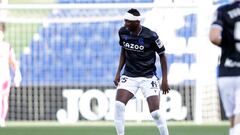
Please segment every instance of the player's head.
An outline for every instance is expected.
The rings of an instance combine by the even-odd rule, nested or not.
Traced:
[[[139,26],[140,24],[141,16],[138,10],[137,9],[133,9],[133,8],[129,10],[125,13],[124,19],[125,23],[125,27],[131,31],[135,31]]]
[[[5,23],[1,22],[0,23],[0,41],[3,41],[4,37],[5,27]]]

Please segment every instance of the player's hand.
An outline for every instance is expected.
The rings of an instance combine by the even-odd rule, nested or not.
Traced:
[[[169,87],[168,82],[166,80],[162,80],[161,86],[161,90],[164,91],[161,93],[165,94],[169,93],[170,88]]]
[[[114,81],[113,81],[116,87],[117,87],[120,80],[120,74],[117,73],[115,76]]]

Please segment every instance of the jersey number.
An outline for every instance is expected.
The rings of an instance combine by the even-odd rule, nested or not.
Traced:
[[[156,81],[153,81],[151,82],[152,88],[157,88],[157,82]]]
[[[236,22],[234,29],[234,36],[235,40],[240,40],[240,22]],[[240,42],[236,42],[235,46],[237,51],[240,53]]]
[[[125,83],[126,82],[128,78],[124,77],[121,79],[122,84],[123,83]]]

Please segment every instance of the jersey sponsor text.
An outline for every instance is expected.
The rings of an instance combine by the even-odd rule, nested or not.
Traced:
[[[226,67],[239,67],[240,69],[240,62],[238,61],[234,61],[228,58],[227,58],[224,65]]]
[[[125,48],[126,49],[134,51],[143,52],[144,48],[144,47],[145,46],[136,44],[125,42],[123,42],[123,45]]]
[[[235,8],[235,9],[228,11],[228,14],[230,17],[232,19],[236,17],[240,16],[240,8]]]

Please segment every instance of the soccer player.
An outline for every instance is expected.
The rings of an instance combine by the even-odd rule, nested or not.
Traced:
[[[10,92],[11,77],[10,74],[10,66],[12,66],[15,72],[14,81],[15,86],[17,87],[20,85],[21,79],[21,74],[19,68],[19,67],[15,58],[15,56],[13,48],[8,43],[3,40],[4,39],[5,25],[4,23],[0,23],[0,127],[4,127],[5,125],[5,120],[7,115],[8,109],[8,100]]]
[[[212,24],[210,31],[209,38],[211,42],[221,48],[221,55],[219,68],[218,83],[221,98],[226,116],[228,117],[230,122],[230,126],[229,135],[240,135],[240,77],[240,0],[235,0],[234,2],[224,5],[220,6],[216,11],[216,15],[215,19]]]
[[[118,135],[124,135],[124,117],[125,107],[129,100],[134,97],[138,90],[140,89],[147,101],[151,115],[155,121],[159,131],[161,135],[169,135],[167,126],[166,121],[160,113],[159,109],[160,95],[160,85],[157,77],[156,76],[156,69],[155,65],[156,57],[156,53],[160,56],[160,60],[162,71],[162,79],[161,88],[164,94],[169,93],[169,88],[167,76],[167,65],[166,58],[164,53],[165,49],[163,44],[158,37],[156,33],[145,27],[140,24],[141,17],[139,11],[136,9],[131,9],[126,12],[124,19],[125,23],[124,27],[121,27],[119,31],[119,36],[120,40],[119,42],[121,49],[119,64],[115,77],[114,82],[117,87],[117,90],[115,106],[115,113],[114,117],[116,130]],[[124,71],[121,77],[121,71],[124,66]]]

